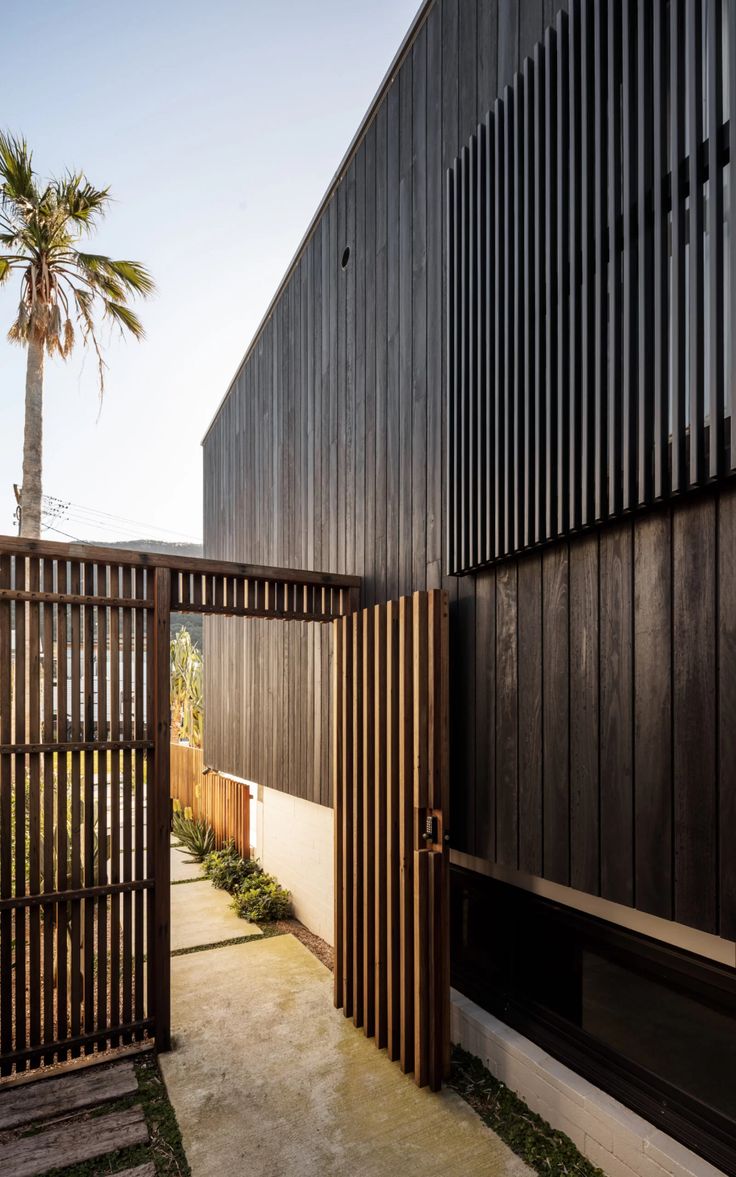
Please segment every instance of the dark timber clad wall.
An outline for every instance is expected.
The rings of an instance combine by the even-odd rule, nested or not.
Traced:
[[[736,876],[730,842],[736,821],[736,500],[733,489],[657,510],[456,580],[442,576],[446,536],[444,273],[445,170],[561,6],[549,0],[437,0],[428,13],[205,441],[205,555],[362,574],[365,604],[440,585],[451,593],[452,699],[452,843],[457,849],[732,938],[736,936]],[[330,804],[330,634],[317,627],[207,618],[206,623],[207,763],[324,804]],[[346,244],[352,252],[345,271],[340,262]]]

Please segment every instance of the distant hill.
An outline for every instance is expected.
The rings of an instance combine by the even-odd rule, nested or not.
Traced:
[[[128,550],[133,550],[178,556],[199,557],[203,556],[203,548],[201,544],[188,543],[174,543],[142,538],[137,540],[106,542],[103,546]],[[189,631],[193,643],[203,650],[203,620],[201,615],[173,613],[171,617],[171,629],[173,633],[182,627]]]

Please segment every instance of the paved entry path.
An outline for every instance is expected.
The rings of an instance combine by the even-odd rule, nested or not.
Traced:
[[[332,974],[292,935],[285,935],[175,956],[172,961],[172,1026],[176,1049],[159,1058],[194,1177],[397,1177],[529,1177],[530,1171],[483,1123],[461,1098],[449,1090],[437,1095],[421,1090],[332,1006]],[[175,891],[200,884],[182,884]]]

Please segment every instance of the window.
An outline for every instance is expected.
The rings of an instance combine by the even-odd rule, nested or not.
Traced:
[[[452,983],[469,997],[521,1031],[575,1069],[725,1171],[736,1172],[736,972],[520,890],[454,867],[452,874]]]

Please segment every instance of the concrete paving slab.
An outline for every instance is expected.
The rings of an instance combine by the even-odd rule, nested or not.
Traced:
[[[226,892],[215,889],[209,880],[171,887],[171,950],[174,951],[218,943],[239,937],[263,934],[257,926],[239,918],[230,907],[231,898]]]
[[[332,1006],[332,974],[302,945],[290,935],[173,958],[172,964],[172,1024],[176,1049],[159,1057],[169,1094],[176,1111],[193,1177],[222,1177],[224,1173],[254,1177],[396,1177],[529,1177],[531,1170],[494,1135],[459,1096],[447,1090],[438,1095],[422,1090]]]
[[[172,846],[170,853],[170,874],[171,882],[180,882],[202,878],[202,863],[193,863],[185,861],[188,856],[186,852]]]

